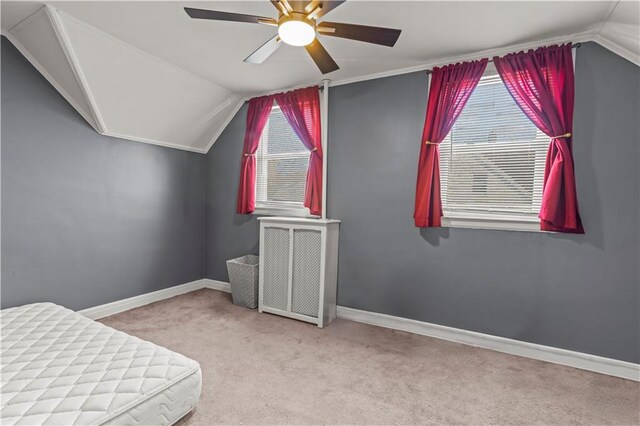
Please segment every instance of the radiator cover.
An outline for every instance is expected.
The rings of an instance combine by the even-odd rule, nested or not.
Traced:
[[[271,313],[313,323],[321,327],[330,323],[336,316],[336,300],[339,220],[274,217],[261,217],[260,225],[259,311]]]

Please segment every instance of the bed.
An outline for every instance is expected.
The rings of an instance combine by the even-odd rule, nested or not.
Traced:
[[[50,303],[38,303],[0,310],[1,343],[0,348],[0,425],[104,425],[170,425],[176,422],[196,406],[201,392],[201,371],[198,363],[184,356],[101,324],[63,307]]]

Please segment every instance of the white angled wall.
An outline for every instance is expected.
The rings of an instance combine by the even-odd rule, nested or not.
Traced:
[[[227,90],[186,71],[140,51],[62,12],[57,12],[80,71],[84,74],[87,84],[105,126],[105,133],[116,136],[153,142],[164,145],[202,151],[206,149],[209,141],[202,140],[199,136],[233,109],[229,105],[237,103],[238,98]]]
[[[243,98],[212,82],[142,51],[55,8],[46,5],[4,33],[11,41],[87,121],[97,131],[106,135],[203,153],[207,151],[242,104]]]
[[[89,123],[94,129],[99,130],[90,106],[72,68],[55,30],[47,9],[43,7],[11,29],[6,35],[21,52],[38,70]]]

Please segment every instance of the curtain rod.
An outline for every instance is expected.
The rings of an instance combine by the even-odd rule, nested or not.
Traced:
[[[324,81],[327,80],[331,84],[331,79],[324,79],[319,83],[314,83],[297,86],[286,89],[282,89],[274,91],[267,92],[257,95],[243,98],[244,101],[248,101],[254,98],[257,98],[265,96],[269,96],[281,93],[284,93],[300,89],[312,87],[318,87],[321,92],[323,91],[324,87]]]
[[[583,44],[581,43],[575,43],[574,45],[573,43],[572,49],[576,49],[580,47]],[[431,69],[427,69],[426,72],[426,74],[432,74],[433,70]],[[489,59],[488,61],[489,63],[494,62],[493,59]]]

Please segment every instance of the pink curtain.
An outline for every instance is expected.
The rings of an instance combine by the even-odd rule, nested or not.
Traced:
[[[237,198],[237,213],[242,214],[252,213],[255,209],[256,164],[255,154],[258,148],[262,132],[268,120],[273,104],[273,96],[266,96],[252,99],[249,102],[246,128],[241,165],[240,179]]]
[[[501,78],[514,100],[531,121],[551,139],[546,162],[541,209],[539,214],[542,230],[570,233],[584,233],[578,209],[572,152],[572,128],[574,101],[574,75],[571,43],[560,46],[556,45],[494,58],[494,63]]]
[[[313,215],[321,215],[322,209],[322,183],[323,155],[321,137],[320,104],[319,91],[317,87],[311,87],[274,95],[275,99],[289,123],[298,137],[310,152],[309,164],[307,174],[304,204]]]
[[[434,68],[432,72],[427,105],[427,110],[421,143],[416,190],[414,217],[415,227],[441,227],[442,208],[440,190],[439,155],[438,146],[444,139],[450,131],[480,79],[486,67],[488,60],[482,59],[477,61],[460,63],[439,68]]]

